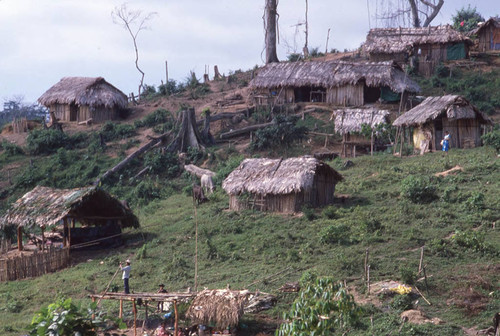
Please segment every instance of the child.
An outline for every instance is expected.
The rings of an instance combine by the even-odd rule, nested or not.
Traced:
[[[443,140],[442,143],[442,151],[446,153],[447,155],[449,148],[449,142],[451,137],[448,131],[445,131],[445,135]]]
[[[164,289],[164,284],[160,284],[159,287],[159,291],[158,289],[157,293],[167,293],[167,291],[168,290]],[[163,301],[159,301],[157,306],[157,310],[160,312],[164,311],[163,310]]]

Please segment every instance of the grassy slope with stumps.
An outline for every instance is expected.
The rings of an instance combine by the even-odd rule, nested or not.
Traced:
[[[155,200],[134,209],[140,217],[142,229],[127,231],[126,246],[117,249],[75,254],[78,262],[68,269],[33,279],[0,284],[0,334],[5,335],[20,335],[39,307],[54,301],[57,296],[72,297],[86,307],[89,303],[88,294],[101,292],[113,276],[120,260],[131,258],[133,267],[131,285],[133,291],[156,291],[158,283],[165,283],[168,291],[182,291],[194,285],[194,229],[196,219],[199,227],[199,283],[201,288],[225,288],[228,283],[234,289],[245,288],[275,293],[284,282],[297,280],[307,270],[345,280],[364,298],[365,289],[362,279],[365,250],[370,249],[371,280],[414,278],[418,266],[421,246],[425,246],[424,262],[429,280],[428,295],[422,283],[418,285],[432,304],[428,306],[421,298],[416,305],[430,317],[438,317],[444,321],[443,325],[401,326],[398,313],[387,298],[379,308],[368,304],[362,325],[349,335],[385,334],[401,327],[401,335],[461,335],[461,327],[487,328],[494,313],[500,310],[500,256],[500,232],[491,225],[499,218],[500,167],[496,153],[488,147],[469,150],[452,150],[447,157],[437,153],[401,158],[386,154],[355,158],[353,168],[343,169],[341,159],[330,162],[346,179],[337,186],[337,193],[345,196],[344,202],[340,201],[332,208],[307,211],[307,216],[290,216],[248,211],[241,213],[227,211],[228,197],[219,189],[207,203],[198,206],[196,218],[191,198],[179,190],[188,182],[177,181],[178,187],[168,198]],[[279,304],[269,312],[245,316],[244,323],[249,334],[266,324],[272,324],[284,309],[288,309],[296,294],[278,294]],[[414,203],[400,194],[402,186],[408,183],[411,174],[435,187],[435,199],[425,204]],[[433,175],[456,165],[463,167],[465,171],[437,179]],[[102,308],[117,316],[117,302],[102,301]],[[122,287],[118,276],[114,283]],[[265,279],[285,269],[281,274]],[[369,317],[373,315],[373,328]]]

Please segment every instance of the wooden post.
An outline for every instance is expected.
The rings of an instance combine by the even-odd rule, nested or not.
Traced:
[[[92,320],[95,320],[95,311],[93,311],[92,316]],[[95,297],[92,297],[92,301],[94,304],[95,300]]]
[[[68,241],[67,237],[67,233],[68,229],[67,224],[65,219],[63,219],[63,247],[67,247],[68,243],[66,242]]]
[[[71,229],[70,225],[66,224],[66,226],[68,229],[68,239],[67,244],[69,249],[71,246]],[[67,224],[67,218],[66,218],[64,220]]]
[[[419,275],[422,271],[422,267],[424,252],[424,246],[422,246],[421,249],[420,259],[419,264],[418,273]]]
[[[195,292],[197,292],[198,278],[198,228],[197,215],[196,204],[194,203],[194,199],[193,197],[193,201],[195,220],[195,271],[194,288]]]
[[[373,156],[374,140],[374,133],[372,129],[371,136],[371,156]]]
[[[137,312],[136,303],[135,299],[132,300],[133,304],[133,311],[134,319],[133,324],[134,332],[134,336],[137,336]]]
[[[148,301],[145,301],[145,318],[143,322],[142,329],[143,334],[146,326],[147,329],[148,312]]]
[[[71,218],[72,226],[72,228],[75,228],[76,222],[75,218]]]
[[[368,284],[367,283],[368,294],[370,294],[370,265],[368,265],[367,270],[367,282]]]
[[[364,280],[367,281],[367,270],[369,258],[369,249],[366,249],[365,253],[364,268]]]
[[[45,234],[44,236],[45,227],[43,224],[41,227],[42,246],[42,251],[45,251]]]
[[[19,225],[17,229],[18,251],[22,251],[23,250],[22,235],[22,227],[20,226]]]
[[[423,270],[424,276],[424,281],[426,289],[427,296],[428,294],[429,296],[429,292],[427,279],[425,267],[424,265],[422,269]]]
[[[178,313],[177,300],[174,300],[174,312],[175,316],[174,323],[174,335],[178,336]]]
[[[120,299],[119,310],[119,318],[122,319],[123,315],[123,299]]]
[[[355,159],[356,155],[356,145],[354,145],[354,152],[353,156]]]
[[[166,73],[166,82],[165,82],[168,88],[168,61],[165,61]]]

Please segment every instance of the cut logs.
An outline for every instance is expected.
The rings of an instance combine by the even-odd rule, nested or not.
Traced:
[[[189,109],[182,111],[181,119],[181,123],[179,131],[177,135],[167,149],[170,152],[187,152],[189,147],[194,148],[201,150],[204,150],[204,146],[205,144],[197,128],[196,123],[194,107]]]

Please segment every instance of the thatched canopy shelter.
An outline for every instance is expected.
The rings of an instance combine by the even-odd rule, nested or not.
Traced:
[[[51,112],[55,113],[56,118],[65,121],[82,121],[90,119],[94,122],[98,122],[115,119],[119,110],[127,107],[128,103],[128,99],[125,94],[101,77],[64,77],[57,83],[44,93],[38,100],[39,103],[49,108]]]
[[[314,206],[321,206],[332,203],[334,199],[335,185],[343,179],[341,175],[325,163],[313,157],[304,156],[295,158],[281,159],[246,159],[224,180],[222,187],[230,196],[230,209],[237,210],[248,208],[254,208],[266,211],[287,212],[299,212],[304,204]]]
[[[484,52],[492,50],[500,50],[500,17],[492,17],[471,32],[470,31],[469,35],[477,38],[478,42],[478,49],[480,52]]]
[[[248,291],[216,290],[205,289],[197,294],[187,311],[186,316],[194,322],[194,323],[206,325],[215,324],[217,328],[222,329],[237,326],[241,317],[244,312],[244,307],[249,295]]]
[[[75,228],[76,221],[85,227],[94,226],[113,233],[121,232],[121,228],[132,227],[139,227],[139,220],[128,207],[105,191],[99,188],[91,187],[72,189],[56,189],[38,186],[15,202],[0,221],[0,228],[4,229],[8,226],[15,226],[19,228],[37,226],[43,229],[50,229],[62,223],[65,227],[65,237],[70,245],[77,242],[78,238],[84,239],[86,234],[91,234],[83,228]],[[69,228],[70,223],[73,227]]]
[[[479,146],[481,142],[480,138],[484,131],[484,126],[489,125],[493,125],[491,119],[479,110],[462,96],[454,95],[447,95],[438,97],[428,97],[419,105],[403,114],[394,121],[393,125],[400,127],[420,127],[414,132],[421,132],[422,129],[426,129],[432,133],[432,138],[435,139],[435,149],[439,148],[439,144],[443,137],[444,131],[450,132],[451,136],[451,147],[460,148],[465,148]],[[415,144],[418,149],[418,143]],[[416,136],[414,133],[414,140]]]
[[[387,123],[390,112],[387,110],[380,110],[376,108],[368,108],[364,109],[339,109],[334,112],[335,118],[334,122],[335,132],[343,135],[349,133],[360,132],[363,124],[366,124],[373,128],[382,123]]]
[[[419,86],[404,73],[399,65],[391,61],[385,62],[358,62],[336,61],[302,61],[300,62],[289,62],[271,63],[260,69],[255,78],[250,82],[250,86],[254,91],[262,93],[267,91],[276,97],[277,103],[287,103],[303,101],[322,101],[333,104],[342,105],[362,105],[368,102],[373,102],[380,98],[383,89],[397,93],[409,92],[414,93],[421,91]]]

